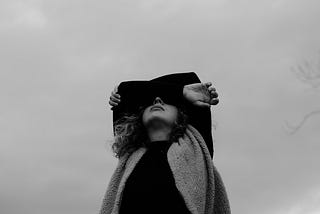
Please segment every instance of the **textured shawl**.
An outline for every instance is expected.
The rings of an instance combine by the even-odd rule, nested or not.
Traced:
[[[172,143],[167,153],[168,162],[174,178],[176,186],[183,198],[187,207],[192,214],[227,214],[231,213],[227,194],[222,180],[211,158],[207,147],[200,133],[192,126],[188,125],[184,136],[179,138],[178,142]],[[121,199],[125,184],[130,174],[140,159],[146,151],[146,148],[141,147],[130,155],[126,154],[119,159],[117,166],[112,176],[106,191],[99,214],[118,214],[121,202]]]

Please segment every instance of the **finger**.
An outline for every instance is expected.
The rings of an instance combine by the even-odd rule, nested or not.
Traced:
[[[217,98],[212,98],[214,99],[210,100],[210,104],[213,105],[217,105],[219,103],[219,99]]]
[[[207,87],[207,88],[211,86],[213,84],[211,82],[207,82],[203,84]]]
[[[111,92],[111,96],[115,96],[116,93],[113,91]]]
[[[210,91],[216,91],[215,87],[211,86],[207,89]]]
[[[111,106],[115,106],[114,107],[118,105],[119,104],[112,101],[109,101],[109,103]]]
[[[117,106],[119,104],[115,102],[114,102],[111,100],[110,99],[109,104],[112,106]]]
[[[121,100],[113,96],[110,96],[110,100],[112,100],[114,102],[119,103]]]
[[[117,93],[113,91],[111,92],[111,96],[113,96],[119,98],[121,97],[120,94]]]
[[[118,91],[118,85],[115,86],[113,91],[115,92],[113,93],[117,93]]]
[[[213,93],[218,93],[216,92],[218,91],[213,90],[209,91],[211,95]]]
[[[217,98],[218,97],[218,93],[214,91],[213,90],[210,94],[211,97],[213,98]]]

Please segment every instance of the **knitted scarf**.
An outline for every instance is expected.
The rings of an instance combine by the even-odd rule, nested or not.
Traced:
[[[227,214],[231,213],[227,194],[221,177],[213,163],[206,145],[200,133],[192,126],[188,125],[184,136],[179,138],[177,142],[172,144],[169,148],[167,154],[168,162],[175,180],[176,187],[182,196],[189,211],[193,214]],[[106,191],[99,214],[118,214],[121,202],[122,195],[126,181],[140,159],[146,151],[146,147],[141,147],[135,151],[130,155],[125,155],[120,158],[119,159],[117,166],[112,176]]]

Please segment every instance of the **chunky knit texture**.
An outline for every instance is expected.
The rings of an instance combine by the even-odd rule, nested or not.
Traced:
[[[207,147],[201,135],[192,125],[188,125],[184,136],[179,139],[177,143],[173,143],[170,147],[167,154],[168,162],[172,171],[175,183],[185,202],[187,207],[192,214],[227,214],[231,213],[227,194],[222,180],[217,170],[212,161]],[[121,202],[122,195],[126,181],[140,159],[146,151],[146,148],[141,147],[130,155],[126,154],[119,159],[118,164],[112,176],[105,194],[100,211],[100,214],[118,214]]]

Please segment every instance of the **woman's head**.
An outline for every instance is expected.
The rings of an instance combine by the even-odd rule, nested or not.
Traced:
[[[137,149],[141,147],[146,146],[150,143],[149,133],[151,129],[163,128],[170,129],[169,140],[173,142],[177,141],[179,137],[182,137],[185,131],[187,124],[187,116],[183,108],[168,104],[164,103],[160,97],[156,97],[151,105],[141,107],[139,113],[135,115],[126,115],[121,118],[115,122],[115,140],[112,146],[113,151],[117,157],[120,157],[126,153],[130,153]]]
[[[153,102],[153,105],[151,105],[145,108],[143,112],[142,119],[143,124],[147,129],[152,126],[156,128],[161,128],[161,126],[165,126],[167,128],[171,129],[177,121],[178,117],[178,109],[176,106],[164,103],[162,99],[160,97],[156,97]]]

